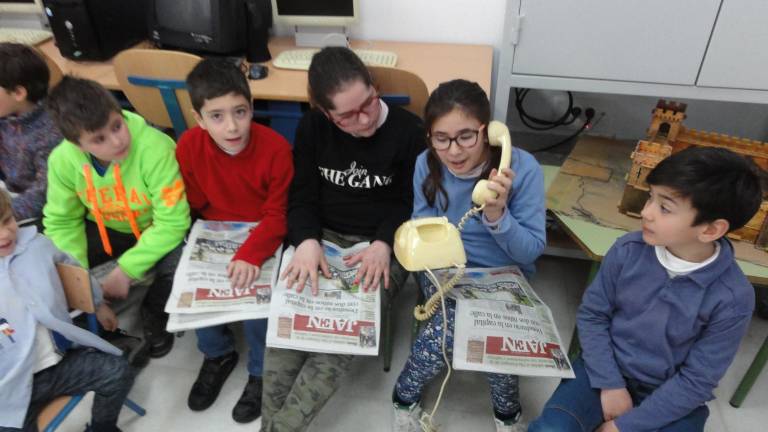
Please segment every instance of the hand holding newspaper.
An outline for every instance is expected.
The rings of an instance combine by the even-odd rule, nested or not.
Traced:
[[[473,370],[508,374],[573,378],[572,368],[565,352],[550,310],[540,299],[516,266],[494,268],[469,268],[450,294],[457,302],[455,325],[453,365],[455,369]],[[449,277],[449,271],[442,271],[438,278]]]
[[[364,292],[353,282],[359,266],[350,267],[344,266],[343,257],[364,249],[369,243],[359,243],[349,248],[345,249],[327,241],[322,241],[332,279],[327,279],[321,276],[318,295],[313,295],[309,281],[300,294],[294,289],[288,290],[285,281],[279,280],[274,287],[267,334],[267,346],[315,352],[364,355],[378,355],[380,324],[380,290]],[[280,271],[275,273],[280,274],[290,262],[295,249],[291,247],[284,252]]]
[[[237,288],[232,286],[227,270],[227,266],[236,252],[245,241],[256,223],[207,221],[198,219],[193,226],[174,277],[173,288],[165,309],[170,314],[167,331],[177,331],[208,326],[249,319],[259,319],[268,317],[273,284],[276,278],[276,262],[281,252],[281,248],[277,249],[276,256],[265,261],[261,267],[259,277],[248,287]]]

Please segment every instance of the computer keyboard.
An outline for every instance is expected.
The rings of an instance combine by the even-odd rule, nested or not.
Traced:
[[[273,61],[274,67],[285,69],[308,70],[313,55],[320,50],[317,49],[295,49],[281,52]],[[366,65],[373,66],[381,66],[394,67],[397,62],[397,55],[392,52],[374,50],[356,49],[352,49],[361,59]]]
[[[53,34],[49,31],[36,29],[20,28],[0,28],[0,42],[11,42],[24,44],[33,46],[45,41],[53,37]]]

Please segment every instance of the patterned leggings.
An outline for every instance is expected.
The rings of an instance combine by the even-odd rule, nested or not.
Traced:
[[[396,383],[395,390],[397,398],[404,402],[411,403],[418,402],[421,398],[423,387],[438,375],[445,366],[442,350],[443,316],[442,306],[438,306],[436,313],[427,323],[414,343],[409,357]],[[490,385],[492,404],[497,417],[509,417],[515,415],[520,411],[518,377],[513,375],[486,373],[486,377]],[[456,304],[454,300],[446,298],[446,305],[448,329],[446,335],[446,351],[448,358],[452,359],[453,336],[454,330]],[[425,294],[425,298],[429,298],[436,290],[424,272],[417,274],[417,278],[420,287]]]

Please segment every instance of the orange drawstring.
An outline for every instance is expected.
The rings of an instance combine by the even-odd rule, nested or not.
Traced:
[[[105,252],[110,256],[112,256],[112,247],[104,223],[102,214],[97,202],[95,186],[94,187],[90,164],[84,164],[83,169],[86,181],[87,193],[87,200],[91,206],[91,212],[96,220],[97,225],[101,241]]]
[[[113,173],[116,184],[116,191],[118,198],[124,204],[124,212],[128,218],[131,229],[136,239],[139,241],[141,234],[137,224],[134,213],[131,209],[128,202],[124,186],[122,180],[120,168],[119,164],[115,162],[114,167],[114,173]]]
[[[91,212],[96,220],[101,241],[105,252],[112,257],[112,249],[100,207],[99,207],[92,175],[90,164],[85,164],[83,168],[86,181],[87,193],[87,200],[91,206]],[[140,239],[141,233],[138,227],[134,213],[130,208],[124,186],[122,180],[119,164],[115,163],[114,168],[113,176],[116,183],[115,190],[118,200],[122,202],[123,206],[123,213],[127,216],[133,234],[137,240]]]

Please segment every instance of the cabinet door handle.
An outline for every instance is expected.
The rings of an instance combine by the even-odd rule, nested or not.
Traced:
[[[512,46],[517,45],[519,40],[520,30],[525,15],[517,14],[510,16],[509,24],[510,26],[510,42]]]

